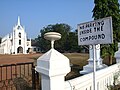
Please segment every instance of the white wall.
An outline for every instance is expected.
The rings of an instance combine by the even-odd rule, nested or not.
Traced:
[[[113,79],[115,75],[116,72],[118,72],[120,64],[117,64],[110,66],[104,69],[97,71],[96,74],[97,88],[97,90],[108,90],[107,86],[112,85],[113,85],[113,81],[115,81]],[[92,85],[93,81],[93,73],[89,73],[91,74],[87,74],[71,80],[65,81],[65,90],[93,90],[93,83]]]

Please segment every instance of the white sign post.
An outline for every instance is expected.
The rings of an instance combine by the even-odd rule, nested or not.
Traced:
[[[94,60],[93,67],[93,86],[94,86],[93,90],[97,90],[96,79],[96,59],[95,61],[96,52],[95,54],[96,44],[109,44],[113,42],[113,37],[112,22],[112,17],[106,17],[106,18],[95,20],[93,21],[80,24],[78,24],[78,45],[92,45],[93,51],[93,62]]]
[[[93,49],[93,83],[94,89],[92,90],[97,90],[96,79],[96,62],[95,58],[96,54],[95,51],[96,45],[92,45]]]

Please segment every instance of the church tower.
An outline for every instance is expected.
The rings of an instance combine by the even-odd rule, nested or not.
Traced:
[[[26,35],[25,28],[21,25],[20,18],[18,15],[17,26],[16,24],[13,28],[13,32],[9,34],[8,34],[4,37],[2,38],[0,46],[0,54],[26,54],[30,52],[31,48],[31,40],[28,40]]]
[[[23,28],[20,22],[20,18],[18,15],[17,26],[16,24],[13,28],[13,35],[12,33],[13,37],[13,38],[12,42],[13,41],[12,45],[13,43],[12,48],[12,53],[15,54],[25,54],[29,51],[26,50],[28,50],[28,46],[27,43],[28,43],[26,35],[25,28]],[[29,43],[31,43],[30,41]],[[29,48],[30,48],[30,47],[29,46]]]

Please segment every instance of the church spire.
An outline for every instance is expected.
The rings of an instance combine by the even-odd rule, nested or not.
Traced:
[[[18,23],[17,23],[20,27],[20,17],[18,15]]]

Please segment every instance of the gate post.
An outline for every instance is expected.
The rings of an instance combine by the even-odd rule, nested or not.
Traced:
[[[48,32],[50,33],[47,33],[44,35],[47,40],[51,40],[51,49],[46,53],[37,59],[37,63],[36,72],[37,70],[40,74],[41,72],[41,74],[42,90],[64,90],[65,81],[64,80],[64,75],[65,77],[67,73],[70,72],[70,66],[69,59],[65,56],[54,49],[54,41],[60,39],[61,37],[62,36],[58,33],[52,32]]]
[[[115,52],[115,56],[114,56],[116,59],[116,63],[120,63],[120,43],[118,43],[118,51]]]
[[[37,72],[41,73],[41,74],[42,90],[64,90],[64,83],[65,85],[64,77],[69,71],[70,73],[70,68],[69,59],[60,53],[53,49],[52,49],[49,51],[39,58],[38,58],[37,62],[37,66],[36,68]]]
[[[65,77],[67,73],[70,72],[70,68],[69,59],[57,51],[53,49],[52,49],[45,54],[39,58],[38,57],[36,70],[40,73],[41,73],[41,74],[42,90],[64,90],[64,86],[65,82],[64,79],[64,75]]]

